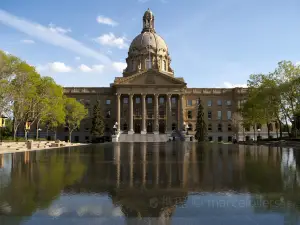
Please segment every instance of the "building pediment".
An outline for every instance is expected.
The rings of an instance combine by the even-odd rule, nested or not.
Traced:
[[[178,85],[185,86],[186,84],[183,79],[179,78],[172,77],[163,73],[153,70],[148,70],[148,71],[136,74],[131,76],[125,77],[117,77],[114,82],[114,85],[118,86],[121,85],[121,86],[126,85],[136,85],[141,86],[145,85],[146,86],[153,85],[160,86],[171,85],[176,86]]]

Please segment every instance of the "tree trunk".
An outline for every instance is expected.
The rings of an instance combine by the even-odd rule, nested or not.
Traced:
[[[69,133],[69,140],[70,144],[71,142],[72,138],[71,140],[73,130],[70,130]]]
[[[282,139],[282,122],[280,120],[279,125],[279,129],[280,135],[280,139]]]
[[[36,140],[40,139],[39,138],[39,126],[40,120],[37,121],[36,130]]]
[[[269,140],[270,134],[270,129],[269,122],[267,122],[267,126],[268,138]]]
[[[253,130],[254,136],[253,141],[257,140],[256,135],[255,129],[255,125],[253,126]]]
[[[56,142],[57,136],[57,130],[55,130],[54,133],[54,139]]]

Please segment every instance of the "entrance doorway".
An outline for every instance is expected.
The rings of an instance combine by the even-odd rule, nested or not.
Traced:
[[[165,133],[165,121],[160,121],[159,124],[159,133]]]
[[[147,133],[153,133],[153,122],[152,121],[148,121],[147,126]]]
[[[135,133],[141,133],[141,128],[140,121],[136,121],[135,124],[135,128],[134,129]]]

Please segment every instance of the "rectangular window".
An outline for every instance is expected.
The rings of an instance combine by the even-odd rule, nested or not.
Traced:
[[[223,141],[223,137],[221,136],[218,137],[218,142],[222,142]]]
[[[213,141],[213,140],[212,136],[209,136],[208,140],[209,138],[209,141]]]
[[[150,97],[147,98],[147,103],[150,104],[152,104],[152,98]]]
[[[188,112],[188,119],[192,119],[192,111],[190,109]]]
[[[222,100],[217,100],[217,104],[218,106],[222,106]]]
[[[193,100],[189,99],[187,101],[187,106],[192,106],[192,101]]]
[[[174,97],[172,97],[171,102],[172,100],[172,104],[176,104],[176,98]]]
[[[123,100],[124,105],[125,104],[128,104],[128,98],[126,96]]]
[[[211,107],[212,105],[212,100],[208,100],[207,105],[207,106]]]
[[[110,105],[111,104],[111,100],[109,99],[106,100],[106,105]]]
[[[231,104],[231,100],[227,100],[226,102],[227,106],[231,106],[232,102]]]
[[[230,120],[231,120],[232,116],[231,111],[227,111],[227,119]]]
[[[222,111],[217,111],[217,119],[220,120],[222,119]]]
[[[208,111],[208,119],[211,120],[212,118],[212,112],[210,111]]]
[[[140,104],[140,97],[136,97],[136,98],[135,101],[136,99],[136,104]]]
[[[162,97],[159,98],[159,103],[162,104],[164,104],[164,98]]]

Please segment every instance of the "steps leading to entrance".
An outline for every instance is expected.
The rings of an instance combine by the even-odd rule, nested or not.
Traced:
[[[168,141],[168,137],[167,134],[161,134],[157,135],[151,134],[131,134],[133,135],[127,134],[120,134],[119,141],[120,142],[166,142]]]

